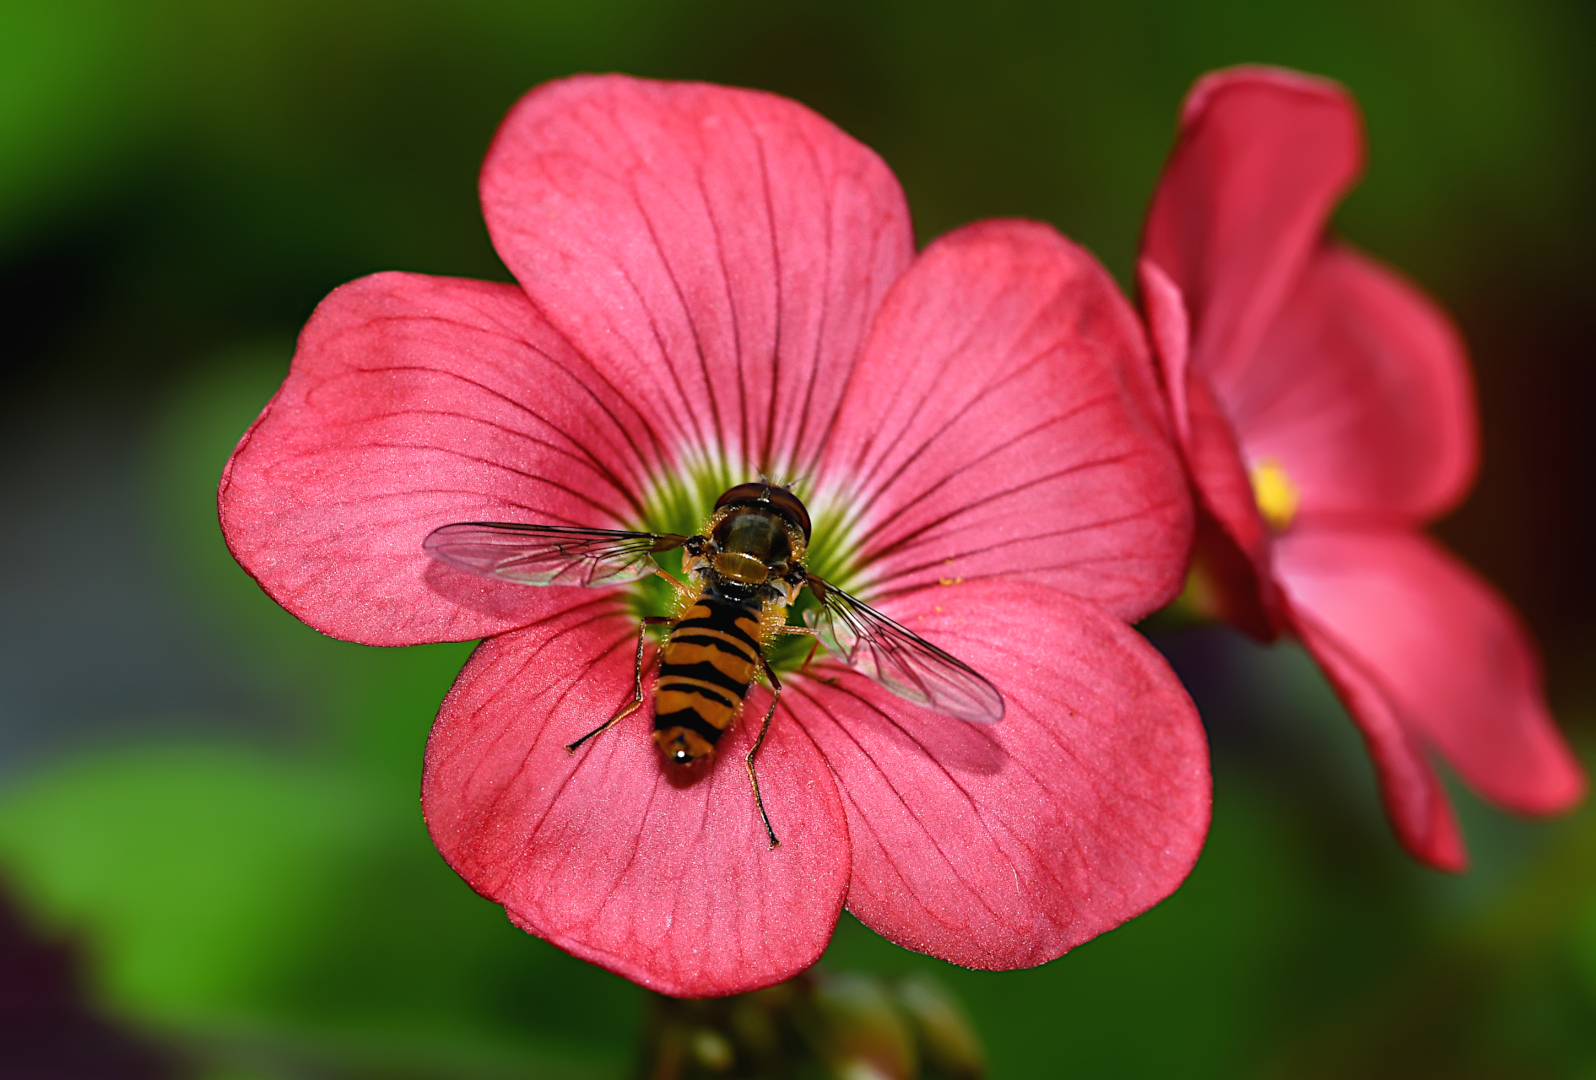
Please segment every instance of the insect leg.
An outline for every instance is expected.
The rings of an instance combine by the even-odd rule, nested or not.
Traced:
[[[699,592],[693,589],[662,569],[655,569],[654,574],[669,583],[680,597],[688,601],[697,600]]]
[[[768,836],[772,849],[780,844],[772,827],[764,806],[755,769],[755,758],[765,739],[782,691],[782,684],[767,659],[764,663],[764,672],[773,687],[773,700],[762,722],[759,733],[745,760],[745,764],[751,783],[756,804]]]
[[[638,639],[634,680],[634,698],[607,721],[565,747],[572,754],[584,743],[606,730],[639,708],[643,700],[642,685],[644,645],[648,626],[673,622],[669,618],[661,616],[645,616],[641,619]]]
[[[786,625],[777,628],[778,633],[794,635],[806,635],[811,637],[812,641],[811,647],[800,669],[799,674],[808,674],[808,669],[820,643],[819,633],[811,628]]]

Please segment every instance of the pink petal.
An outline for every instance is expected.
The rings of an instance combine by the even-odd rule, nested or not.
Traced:
[[[1190,545],[1191,503],[1141,329],[1129,304],[1093,257],[1044,225],[995,220],[961,229],[931,244],[889,295],[854,373],[825,459],[823,484],[840,487],[866,541],[862,554],[879,594],[952,578],[1024,577],[1097,601],[1124,618],[1136,618],[1166,603],[1179,590]]]
[[[1278,577],[1293,606],[1316,624],[1389,696],[1391,708],[1409,731],[1434,746],[1482,796],[1507,808],[1526,813],[1551,813],[1568,809],[1582,798],[1587,782],[1544,703],[1539,668],[1532,647],[1513,610],[1486,583],[1424,536],[1395,530],[1304,529],[1286,534],[1277,545]]]
[[[778,712],[758,761],[762,792],[781,845],[771,849],[759,820],[742,760],[770,698],[762,688],[751,693],[743,716],[690,784],[671,782],[650,739],[651,703],[570,755],[563,746],[602,722],[631,697],[637,624],[613,598],[599,596],[584,607],[483,643],[446,697],[428,745],[422,795],[429,830],[444,859],[475,889],[504,907],[514,923],[582,958],[668,995],[701,996],[736,993],[775,983],[811,965],[823,951],[840,912],[848,874],[848,829],[835,787],[819,751],[785,710]]]
[[[861,676],[826,665],[835,685],[795,679],[793,713],[822,749],[842,790],[854,855],[848,908],[871,927],[899,944],[974,968],[1003,969],[1040,964],[1144,911],[1175,890],[1198,856],[1210,817],[1210,786],[1205,737],[1195,709],[1163,658],[1132,630],[1097,605],[1035,585],[990,582],[924,589],[889,601],[889,613],[984,673],[1006,697],[1005,719],[991,727],[968,724],[911,705]]]
[[[693,83],[665,83],[603,75],[545,84],[522,99],[504,121],[485,162],[480,183],[485,217],[497,251],[537,304],[583,353],[651,404],[672,443],[739,455],[747,474],[803,471],[818,451],[879,298],[913,258],[908,210],[896,179],[875,154],[803,106],[769,94]]]
[[[1200,81],[1189,96],[1181,121],[1181,132],[1151,206],[1141,252],[1159,266],[1183,293],[1192,318],[1191,350],[1193,366],[1219,379],[1252,355],[1318,241],[1331,209],[1361,171],[1364,146],[1356,105],[1339,85],[1273,69],[1249,67],[1216,73]]]
[[[1280,624],[1279,600],[1271,578],[1269,532],[1257,507],[1251,482],[1233,430],[1203,372],[1192,369],[1189,362],[1189,322],[1182,292],[1156,262],[1144,258],[1137,264],[1140,289],[1178,439],[1203,514],[1198,526],[1195,553],[1209,586],[1216,591],[1217,614],[1264,641],[1275,637]]]
[[[218,498],[223,532],[236,558],[281,605],[317,629],[338,637],[381,646],[472,639],[525,624],[572,603],[565,590],[544,590],[476,578],[431,561],[422,550],[423,538],[438,525],[474,519],[615,525],[632,514],[650,453],[648,418],[602,380],[547,326],[517,288],[490,283],[389,273],[361,279],[331,293],[306,325],[285,384],[239,444],[223,475]]]
[[[1138,286],[1143,302],[1151,345],[1177,439],[1183,448],[1188,448],[1191,437],[1187,386],[1190,361],[1190,318],[1180,288],[1156,262],[1144,257],[1137,264]]]
[[[1385,809],[1399,840],[1414,857],[1438,869],[1459,873],[1467,868],[1468,860],[1458,823],[1443,784],[1431,766],[1419,740],[1399,716],[1389,695],[1332,637],[1317,626],[1311,617],[1299,613],[1293,625],[1302,641],[1321,666],[1362,734],[1374,766]]]
[[[1301,496],[1301,515],[1358,515],[1412,521],[1429,518],[1455,505],[1471,483],[1477,456],[1474,401],[1462,340],[1439,308],[1412,285],[1365,256],[1337,244],[1321,248],[1308,265],[1251,362],[1227,369],[1214,386],[1251,462],[1272,458],[1282,464]]]

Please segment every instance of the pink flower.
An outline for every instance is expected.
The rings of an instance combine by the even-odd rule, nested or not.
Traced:
[[[235,557],[281,605],[326,634],[379,646],[484,638],[443,704],[428,747],[421,797],[431,834],[449,864],[522,927],[572,953],[671,995],[739,992],[785,979],[820,956],[843,905],[892,941],[976,968],[1037,965],[1149,908],[1185,878],[1207,829],[1209,795],[1205,740],[1191,703],[1163,660],[1127,625],[1178,591],[1190,540],[1190,501],[1138,319],[1088,254],[1040,224],[991,221],[954,232],[915,256],[907,207],[894,177],[875,155],[802,106],[763,93],[607,76],[555,81],[528,94],[504,121],[482,169],[481,194],[489,232],[517,285],[381,273],[335,290],[305,327],[287,381],[237,448],[220,484],[221,523]],[[641,590],[525,586],[469,575],[426,557],[422,539],[443,524],[481,520],[694,532],[721,490],[760,477],[795,478],[815,521],[809,565],[979,670],[1007,700],[1003,722],[981,727],[936,714],[825,658],[806,677],[791,669],[758,769],[780,847],[767,844],[741,762],[771,696],[758,684],[712,765],[689,784],[659,763],[646,707],[571,755],[564,747],[630,699]]]
[[[1186,100],[1178,142],[1150,208],[1139,269],[1143,298],[1187,463],[1200,497],[1199,552],[1223,613],[1260,637],[1293,632],[1321,665],[1364,734],[1396,834],[1414,856],[1442,869],[1462,869],[1467,858],[1453,811],[1427,755],[1437,753],[1487,799],[1521,813],[1551,813],[1578,802],[1586,782],[1545,707],[1534,649],[1510,607],[1493,589],[1419,531],[1422,525],[1456,505],[1471,483],[1478,454],[1473,402],[1463,345],[1447,317],[1409,282],[1324,233],[1330,211],[1363,167],[1362,125],[1354,102],[1338,85],[1271,68],[1241,68],[1204,77]]]

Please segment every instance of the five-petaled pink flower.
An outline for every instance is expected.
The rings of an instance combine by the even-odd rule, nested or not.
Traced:
[[[1191,504],[1142,328],[1108,276],[1085,252],[1039,223],[990,221],[953,232],[917,255],[897,180],[874,154],[807,109],[772,95],[700,85],[582,76],[535,89],[507,117],[482,168],[481,194],[489,232],[516,285],[382,273],[334,291],[307,324],[285,384],[238,446],[220,485],[223,532],[239,561],[281,605],[324,633],[377,646],[484,638],[444,702],[428,747],[421,796],[431,835],[450,865],[526,930],[641,983],[675,995],[726,994],[776,982],[819,957],[843,906],[891,940],[971,967],[1010,968],[1041,963],[1143,911],[1173,890],[1193,865],[1209,821],[1206,743],[1191,703],[1163,660],[1128,625],[1178,592],[1191,537]],[[780,847],[767,844],[741,763],[770,693],[757,685],[714,765],[688,784],[660,765],[645,708],[571,755],[563,748],[630,698],[638,595],[625,589],[533,588],[469,575],[426,557],[421,542],[438,525],[480,520],[663,530],[686,505],[694,529],[722,488],[762,476],[799,479],[827,574],[977,669],[1003,693],[1008,712],[998,725],[972,726],[914,705],[833,660],[789,676],[758,770]]]
[[[1437,867],[1461,870],[1467,858],[1450,802],[1426,755],[1437,752],[1486,798],[1515,811],[1548,814],[1577,803],[1586,783],[1544,704],[1535,652],[1512,610],[1491,588],[1420,532],[1421,525],[1458,503],[1471,482],[1478,454],[1472,392],[1461,340],[1444,314],[1405,280],[1324,233],[1329,213],[1362,169],[1363,139],[1357,107],[1339,85],[1274,69],[1244,68],[1209,75],[1196,85],[1183,108],[1180,135],[1150,209],[1139,270],[1143,299],[1186,460],[1200,497],[1199,560],[1222,613],[1260,637],[1293,632],[1321,665],[1364,734],[1396,834],[1412,854]]]

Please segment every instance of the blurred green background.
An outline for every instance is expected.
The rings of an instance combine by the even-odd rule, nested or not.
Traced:
[[[980,216],[1038,216],[1087,244],[1127,283],[1139,226],[1186,87],[1202,71],[1239,62],[1279,63],[1343,79],[1364,103],[1372,148],[1370,174],[1337,219],[1345,235],[1412,273],[1454,310],[1475,352],[1487,450],[1477,493],[1439,532],[1518,602],[1543,644],[1553,704],[1589,764],[1596,735],[1592,474],[1586,419],[1593,388],[1596,13],[1581,2],[1029,3],[398,2],[146,3],[0,0],[0,506],[0,881],[35,936],[73,948],[90,1008],[143,1038],[179,1047],[209,1078],[619,1076],[631,1069],[643,994],[520,933],[449,873],[426,839],[416,800],[421,750],[432,714],[468,647],[370,650],[321,638],[274,607],[230,560],[215,528],[213,490],[226,454],[284,374],[298,328],[327,290],[381,268],[504,279],[475,204],[477,166],[500,116],[532,84],[579,70],[612,70],[763,86],[812,105],[880,151],[904,182],[923,239]],[[1203,707],[1214,741],[1217,810],[1209,847],[1186,887],[1150,914],[1037,971],[971,974],[894,948],[845,917],[828,960],[864,972],[931,971],[965,1001],[998,1077],[1271,1076],[1596,1077],[1596,812],[1536,825],[1500,816],[1458,792],[1476,868],[1452,879],[1410,865],[1388,836],[1358,740],[1311,665],[1292,648],[1259,649],[1217,629],[1159,636]]]

